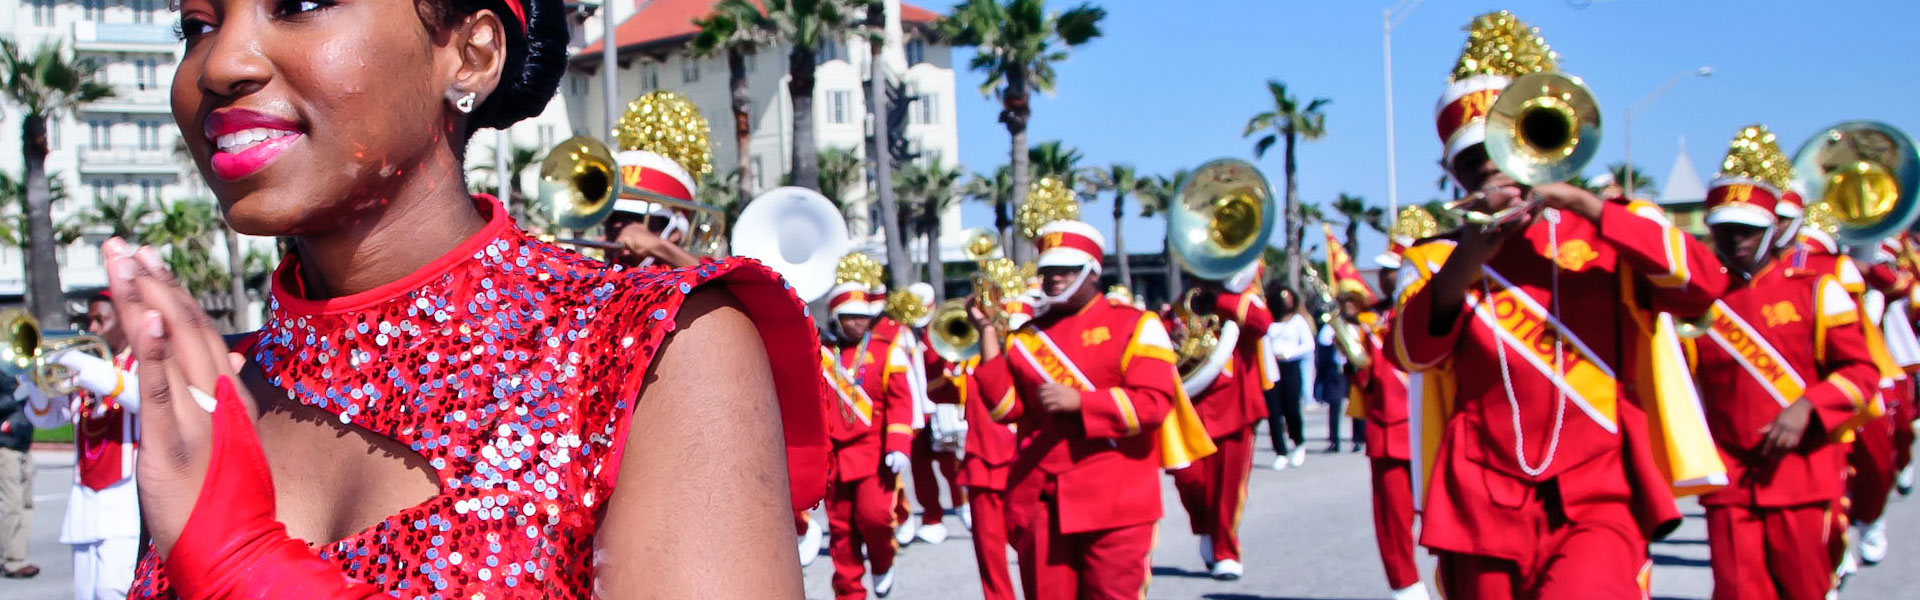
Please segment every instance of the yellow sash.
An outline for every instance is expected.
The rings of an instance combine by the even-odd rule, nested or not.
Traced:
[[[1164,469],[1175,470],[1189,466],[1195,461],[1212,454],[1217,450],[1179,381],[1175,378],[1171,387],[1174,393],[1173,406],[1158,429],[1162,452],[1162,465]],[[1044,332],[1029,328],[1011,333],[1008,340],[1011,347],[1038,373],[1050,383],[1062,383],[1083,391],[1097,390],[1084,374]]]
[[[821,351],[822,362],[821,366],[823,373],[842,402],[843,414],[849,421],[857,419],[864,425],[871,425],[873,406],[872,400],[863,389],[853,383],[852,379],[839,364],[838,360],[830,349],[822,346]]]
[[[1508,362],[1529,365],[1545,376],[1566,395],[1567,399],[1606,431],[1617,434],[1617,382],[1613,370],[1594,355],[1592,350],[1532,298],[1490,268],[1483,268],[1491,295],[1473,300],[1473,310],[1477,318],[1489,327],[1499,340],[1523,360]],[[1555,369],[1556,339],[1561,341],[1560,369]]]
[[[1783,407],[1802,396],[1806,388],[1805,382],[1766,339],[1722,302],[1716,301],[1711,310],[1710,328],[1707,337],[1733,357],[1736,363]]]

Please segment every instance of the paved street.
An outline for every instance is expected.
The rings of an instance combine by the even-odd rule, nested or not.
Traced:
[[[1253,476],[1243,523],[1248,575],[1237,583],[1216,582],[1206,577],[1170,484],[1163,487],[1166,509],[1149,598],[1223,600],[1307,600],[1383,599],[1387,592],[1372,540],[1366,459],[1355,454],[1325,455],[1312,453],[1303,468],[1277,472],[1258,467]],[[0,580],[0,598],[34,600],[66,598],[70,585],[70,567],[66,547],[57,543],[58,529],[72,472],[70,456],[59,453],[40,453],[31,551],[44,573],[33,581]],[[939,546],[913,545],[902,551],[895,600],[955,600],[980,598],[970,539],[957,518],[949,517],[952,539]],[[1850,583],[1844,598],[1866,600],[1920,598],[1920,542],[1920,499],[1897,499],[1891,508],[1893,553],[1885,564],[1867,569]],[[1655,545],[1654,597],[1706,600],[1711,590],[1701,509],[1687,503],[1688,523],[1668,541]],[[829,599],[830,560],[824,555],[805,571],[808,598]],[[1325,446],[1325,413],[1308,413],[1308,447],[1316,451]],[[1267,465],[1273,459],[1262,436],[1256,464]],[[1423,559],[1423,569],[1430,572],[1431,562]]]

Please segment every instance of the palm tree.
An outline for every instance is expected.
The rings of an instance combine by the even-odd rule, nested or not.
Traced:
[[[1003,108],[998,119],[1010,133],[1010,147],[1012,204],[1016,207],[1024,204],[1028,185],[1027,145],[1026,132],[1031,113],[1030,98],[1031,91],[1051,92],[1055,85],[1054,65],[1068,58],[1068,50],[1101,36],[1100,24],[1107,11],[1085,2],[1059,14],[1048,14],[1043,0],[964,0],[936,25],[936,31],[954,46],[977,48],[970,69],[988,74],[980,90],[987,95],[997,91]],[[1027,247],[1021,243],[1014,254],[1017,259],[1026,259]]]
[[[212,256],[212,237],[220,222],[215,214],[219,211],[212,202],[204,199],[177,200],[165,206],[140,238],[141,243],[164,249],[166,262],[189,292],[197,294],[220,288],[228,283],[227,265],[215,263]],[[242,298],[232,298],[237,304]]]
[[[1648,175],[1646,170],[1637,165],[1632,167],[1632,185],[1627,185],[1627,164],[1623,162],[1609,165],[1608,170],[1616,184],[1620,186],[1627,196],[1636,198],[1644,194],[1656,193],[1657,187],[1654,179]]]
[[[1083,176],[1087,170],[1079,165],[1085,156],[1075,148],[1064,146],[1059,140],[1051,140],[1036,145],[1028,151],[1030,173],[1035,177],[1051,177],[1062,183],[1069,189],[1079,193],[1087,182]]]
[[[1131,164],[1115,163],[1104,169],[1094,168],[1091,178],[1098,189],[1112,192],[1114,227],[1112,238],[1121,282],[1131,288],[1133,284],[1128,257],[1125,247],[1123,224],[1127,197],[1135,195],[1145,197],[1150,195],[1155,183],[1151,177],[1142,177]]]
[[[27,187],[25,180],[16,178],[4,172],[0,172],[0,243],[26,251],[26,232],[28,228],[25,217],[25,202]],[[69,218],[54,228],[54,237],[59,247],[71,244],[83,238],[84,228],[80,220]],[[69,199],[63,180],[53,175],[49,180],[49,191],[53,203]]]
[[[510,144],[508,163],[510,187],[506,190],[494,189],[484,184],[475,185],[476,190],[489,190],[508,207],[510,215],[520,227],[529,231],[544,232],[551,226],[546,213],[533,205],[536,198],[526,192],[521,176],[545,158],[545,149]],[[469,168],[469,180],[479,182],[498,182],[497,166],[491,161]],[[490,149],[483,155],[492,157],[495,151]]]
[[[961,195],[975,201],[993,205],[995,217],[994,226],[1004,247],[1010,240],[1012,221],[1010,208],[1013,196],[1011,167],[1002,164],[991,176],[975,172],[960,189]]]
[[[26,185],[25,206],[27,249],[26,253],[27,303],[34,316],[44,323],[66,323],[63,292],[55,250],[56,244],[51,213],[52,195],[44,164],[49,153],[48,122],[75,111],[81,106],[114,95],[112,87],[94,80],[99,68],[92,60],[71,57],[59,42],[44,44],[31,55],[25,55],[11,39],[0,39],[0,76],[4,76],[4,92],[8,99],[20,108],[22,139],[25,169],[22,177]]]
[[[724,0],[715,10],[740,19],[751,28],[789,45],[788,64],[789,75],[788,90],[793,115],[792,124],[791,177],[792,185],[821,191],[820,151],[815,147],[812,104],[815,84],[816,54],[822,43],[841,38],[853,22],[853,9],[865,6],[869,0]]]
[[[136,202],[126,195],[97,199],[74,217],[89,228],[108,230],[109,235],[129,240],[137,239],[138,234],[146,229],[159,212],[158,208],[148,201]]]
[[[911,228],[916,235],[925,239],[928,259],[928,282],[935,288],[937,297],[944,292],[944,257],[940,255],[940,218],[962,195],[958,185],[962,172],[959,168],[950,168],[937,164],[923,166],[917,163],[910,163],[897,174],[895,186],[902,201],[902,210],[911,213]]]
[[[849,201],[848,196],[856,186],[860,185],[863,171],[862,161],[852,148],[830,147],[819,152],[819,170],[817,174],[817,189],[836,204],[848,221],[849,229],[854,228],[856,222],[867,222],[867,215],[855,213],[856,206]]]
[[[762,16],[757,7],[745,2],[721,2],[709,16],[693,21],[700,30],[688,45],[695,57],[706,57],[721,53],[725,54],[728,66],[730,99],[737,154],[737,181],[750,181],[752,174],[751,156],[748,151],[751,135],[751,95],[745,64],[746,57],[757,52],[767,45],[770,37],[767,31],[755,26]],[[736,186],[737,204],[742,205],[751,200],[750,191],[744,186]]]
[[[1325,115],[1320,110],[1331,101],[1325,98],[1316,98],[1304,104],[1296,97],[1290,94],[1285,84],[1276,79],[1270,79],[1267,83],[1273,105],[1270,109],[1257,114],[1249,119],[1243,132],[1243,137],[1251,137],[1260,132],[1272,130],[1256,139],[1254,150],[1255,159],[1263,158],[1265,153],[1276,144],[1284,142],[1285,209],[1287,220],[1286,275],[1290,288],[1298,289],[1301,256],[1299,250],[1305,230],[1305,222],[1297,192],[1296,177],[1297,164],[1295,155],[1297,142],[1318,140],[1325,135]]]
[[[1358,196],[1340,193],[1332,206],[1334,212],[1340,215],[1345,222],[1344,227],[1345,239],[1343,245],[1350,258],[1358,256],[1357,236],[1360,226],[1364,225],[1377,231],[1384,232],[1385,211],[1381,207],[1368,205],[1364,199]]]
[[[867,18],[863,31],[866,35],[869,52],[867,104],[871,126],[869,159],[873,166],[873,186],[884,229],[887,266],[894,286],[902,289],[916,281],[909,256],[906,251],[907,237],[905,221],[909,216],[897,206],[892,180],[895,156],[894,134],[897,126],[904,130],[904,122],[894,120],[889,108],[889,90],[883,57],[886,14],[884,2],[870,2],[867,6]]]
[[[1191,179],[1191,172],[1186,169],[1179,169],[1170,174],[1153,177],[1141,199],[1141,217],[1150,218],[1167,211],[1176,200],[1180,190],[1186,186]],[[1181,266],[1175,258],[1171,245],[1167,244],[1163,249],[1165,256],[1169,298],[1178,298],[1184,286]]]

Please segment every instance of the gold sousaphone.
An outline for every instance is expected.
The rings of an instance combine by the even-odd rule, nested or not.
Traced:
[[[1532,187],[1565,181],[1580,173],[1596,154],[1601,140],[1600,111],[1593,95],[1579,78],[1559,72],[1545,72],[1525,75],[1516,79],[1498,95],[1487,116],[1485,150],[1496,168],[1522,185]],[[1484,213],[1468,208],[1482,196],[1476,191],[1468,196],[1448,204],[1449,209],[1460,214],[1462,222],[1484,228],[1491,228],[1521,217],[1537,208],[1542,201],[1536,196],[1493,213]]]
[[[1824,202],[1836,222],[1835,236],[1843,245],[1870,248],[1888,237],[1907,231],[1920,219],[1920,202],[1916,202],[1916,192],[1920,190],[1920,164],[1916,164],[1916,150],[1909,138],[1898,129],[1883,123],[1863,120],[1843,122],[1819,132],[1796,152],[1793,163],[1797,181],[1804,190],[1808,207]]]
[[[1252,164],[1237,159],[1217,159],[1200,166],[1179,189],[1168,213],[1167,241],[1176,260],[1189,272],[1202,279],[1224,281],[1261,258],[1277,222],[1274,197],[1266,179]]]

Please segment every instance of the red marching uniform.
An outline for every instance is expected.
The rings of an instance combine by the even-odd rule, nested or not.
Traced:
[[[1158,316],[1099,296],[1080,307],[1053,306],[1044,316],[1009,334],[1004,354],[984,362],[975,373],[984,398],[992,404],[991,417],[1018,426],[1017,455],[1009,471],[1008,514],[1027,600],[1115,599],[1144,597],[1149,573],[1149,556],[1162,512],[1160,494],[1161,448],[1158,430],[1176,404],[1179,392],[1171,341]],[[1084,254],[1086,274],[1097,266],[1102,251],[1099,233],[1083,223],[1063,220],[1041,229],[1041,265],[1048,268],[1055,252]],[[1075,413],[1049,413],[1038,404],[1040,389],[1049,382],[1079,388],[1081,405]]]
[[[966,502],[962,486],[957,480],[960,469],[960,458],[953,452],[935,450],[933,446],[934,426],[930,417],[927,426],[915,432],[911,454],[912,460],[911,468],[914,500],[922,508],[920,527],[941,525],[944,514],[938,477],[945,480],[948,486],[948,506],[957,509],[962,508]],[[961,403],[960,391],[951,385],[936,382],[951,382],[950,378],[939,376],[948,372],[952,365],[935,353],[924,352],[924,373],[928,374],[927,398],[935,405],[957,405]]]
[[[1192,532],[1208,541],[1201,546],[1208,566],[1233,560],[1233,576],[1238,576],[1241,551],[1238,530],[1253,461],[1253,424],[1267,416],[1262,392],[1271,384],[1263,371],[1264,333],[1275,320],[1254,285],[1241,286],[1240,292],[1218,294],[1212,312],[1236,327],[1238,334],[1229,359],[1209,386],[1192,394],[1194,407],[1218,451],[1172,473],[1174,484],[1188,516]],[[1251,269],[1249,282],[1258,278],[1257,262]]]
[[[981,361],[976,357],[960,363],[949,363],[946,373],[954,391],[965,411],[968,427],[959,481],[967,491],[967,508],[972,516],[971,532],[985,600],[1013,600],[1015,596],[1007,556],[1010,541],[1007,517],[1008,474],[1016,453],[1016,435],[1011,427],[995,422],[991,413],[992,408],[983,398],[974,372]]]
[[[1393,320],[1391,306],[1386,306],[1375,312],[1360,314],[1360,324],[1372,359],[1367,367],[1355,369],[1351,382],[1351,402],[1359,407],[1366,421],[1365,446],[1371,469],[1373,516],[1376,539],[1386,577],[1392,589],[1401,590],[1420,584],[1421,579],[1415,559],[1414,510],[1408,426],[1408,376],[1390,362],[1385,351],[1386,325]]]
[[[867,591],[860,580],[869,562],[876,577],[892,572],[896,546],[893,538],[895,497],[899,477],[885,466],[884,458],[891,452],[905,453],[911,446],[913,398],[908,382],[909,363],[905,349],[910,332],[877,320],[871,332],[863,340],[852,340],[838,347],[823,348],[823,367],[827,373],[838,418],[829,418],[832,459],[832,480],[826,504],[830,535],[829,553],[834,563],[832,585],[838,599],[866,599]],[[864,292],[836,290],[833,302],[836,315],[864,303],[871,314],[877,311],[876,303],[867,303]]]

